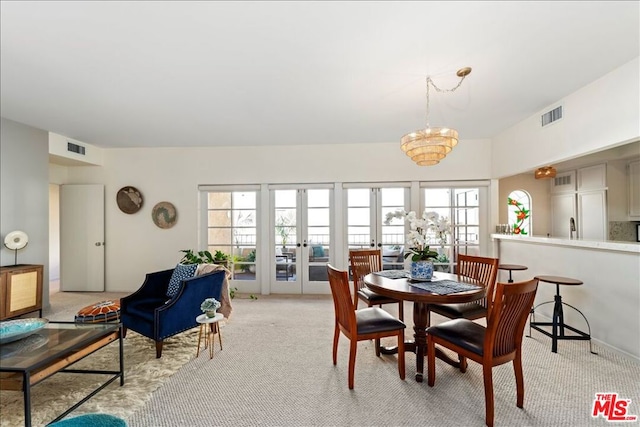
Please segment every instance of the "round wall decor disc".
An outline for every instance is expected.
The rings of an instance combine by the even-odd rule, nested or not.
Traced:
[[[177,212],[175,206],[169,202],[164,201],[158,203],[153,207],[152,212],[152,217],[154,224],[160,228],[165,229],[173,227],[177,221]]]
[[[140,191],[134,187],[130,186],[125,186],[117,192],[116,200],[118,206],[121,211],[128,214],[132,214],[138,212],[141,208],[143,204],[143,197]]]
[[[10,232],[6,235],[4,240],[4,244],[8,249],[13,250],[18,250],[24,248],[28,244],[29,240],[28,236],[25,232],[18,230]]]

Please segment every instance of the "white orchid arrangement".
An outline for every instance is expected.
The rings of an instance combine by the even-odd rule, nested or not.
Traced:
[[[441,245],[445,245],[447,236],[450,232],[450,223],[447,217],[441,216],[436,211],[424,212],[420,218],[414,211],[407,212],[403,210],[397,210],[386,215],[385,224],[389,225],[394,218],[405,219],[409,225],[409,231],[406,237],[406,244],[410,247],[404,256],[406,260],[410,255],[412,261],[427,260],[436,260],[440,258],[438,252],[430,250],[428,232],[433,231]]]

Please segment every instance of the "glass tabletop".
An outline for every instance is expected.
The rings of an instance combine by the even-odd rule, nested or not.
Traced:
[[[117,323],[83,324],[71,322],[49,322],[47,325],[30,335],[16,341],[0,345],[0,371],[30,371],[49,364],[90,344],[118,330],[121,324]]]

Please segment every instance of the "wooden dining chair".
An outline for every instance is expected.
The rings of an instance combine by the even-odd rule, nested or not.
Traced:
[[[436,304],[430,305],[430,311],[452,319],[462,318],[473,320],[486,317],[493,298],[494,289],[497,278],[499,259],[493,258],[465,255],[458,255],[457,272],[458,279],[467,278],[472,279],[472,281],[486,288],[485,298],[474,302],[457,304]]]
[[[482,364],[485,392],[485,412],[487,426],[492,427],[494,420],[494,400],[492,374],[492,367],[513,361],[517,392],[517,407],[522,408],[524,399],[524,385],[521,350],[524,327],[533,304],[538,284],[537,278],[529,281],[514,283],[497,283],[493,306],[489,314],[486,327],[467,319],[453,319],[427,329],[428,383],[432,388],[435,382],[435,344],[448,348],[460,356],[461,371],[466,372],[467,358]]]
[[[376,356],[380,356],[380,338],[393,336],[397,336],[398,354],[398,369],[401,380],[405,380],[404,331],[406,327],[404,323],[378,307],[371,307],[364,309],[356,310],[350,293],[348,272],[338,270],[327,263],[328,274],[335,310],[335,322],[333,342],[333,364],[337,365],[337,352],[340,333],[344,334],[350,341],[348,373],[348,383],[349,389],[354,389],[354,374],[358,341],[375,339]]]
[[[353,249],[349,251],[349,256],[353,281],[353,295],[354,305],[357,309],[359,299],[364,301],[368,307],[377,306],[382,307],[383,304],[391,304],[395,303],[399,305],[398,316],[400,320],[404,320],[403,301],[398,300],[383,296],[376,293],[365,286],[363,279],[367,274],[383,270],[381,252],[379,249]]]

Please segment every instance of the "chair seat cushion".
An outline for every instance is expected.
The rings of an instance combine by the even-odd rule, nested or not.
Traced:
[[[486,317],[486,308],[479,304],[474,302],[474,303],[444,304],[433,304],[429,306],[431,311],[452,319],[464,318],[472,320]]]
[[[155,309],[164,305],[167,298],[149,297],[147,298],[141,299],[131,303],[127,307],[127,312],[133,316],[141,318],[149,321],[153,321]]]
[[[427,334],[444,339],[456,345],[479,355],[483,355],[483,347],[486,330],[486,328],[478,324],[467,319],[453,319],[427,329]]]
[[[390,331],[407,328],[404,323],[387,312],[377,307],[372,307],[364,309],[356,310],[357,334],[365,334]]]
[[[385,304],[390,303],[396,303],[400,301],[384,296],[380,295],[370,290],[369,288],[364,287],[358,290],[358,294],[359,298],[367,302],[371,305]]]

